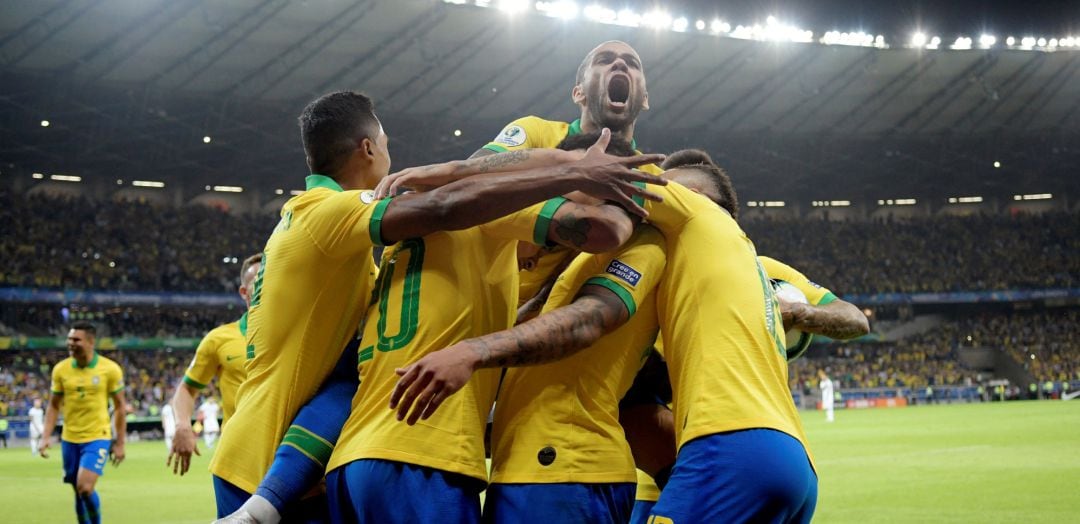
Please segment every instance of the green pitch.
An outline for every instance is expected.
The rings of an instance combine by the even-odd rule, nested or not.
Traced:
[[[821,412],[805,412],[803,417],[822,479],[816,522],[1075,522],[1080,512],[1080,500],[1075,491],[1080,484],[1080,402],[1043,401],[990,404],[917,407],[889,410],[837,411],[836,422],[827,425]],[[196,458],[194,470],[181,479],[165,469],[165,452],[163,442],[130,443],[127,460],[118,468],[109,466],[99,484],[105,522],[207,523],[214,517],[214,502],[206,455]],[[0,449],[0,522],[49,523],[74,521],[72,490],[61,482],[59,448],[47,460],[31,457],[27,448]]]

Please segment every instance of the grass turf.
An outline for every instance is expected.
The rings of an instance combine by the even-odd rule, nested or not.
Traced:
[[[837,411],[836,422],[827,425],[821,412],[804,412],[804,420],[822,480],[815,522],[1076,522],[1080,513],[1080,499],[1075,492],[1080,483],[1080,402],[1045,401],[962,405],[920,406],[900,409]],[[160,442],[129,443],[126,461],[118,468],[109,467],[98,485],[105,522],[210,522],[214,516],[214,500],[207,466],[208,453],[196,458],[193,471],[181,479],[165,469],[165,446]],[[30,456],[28,448],[0,449],[0,521],[26,523],[73,522],[72,488],[61,483],[60,453],[58,445],[48,460]]]

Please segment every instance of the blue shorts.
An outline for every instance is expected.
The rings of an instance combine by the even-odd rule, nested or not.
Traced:
[[[252,495],[244,490],[235,485],[224,480],[216,475],[212,475],[214,491],[217,509],[217,517],[222,518],[231,514],[239,509]]]
[[[631,516],[629,520],[629,524],[647,524],[649,516],[657,501],[637,500],[636,499]]]
[[[401,462],[370,459],[354,461],[333,470],[326,477],[327,492],[333,522],[350,523],[360,522],[397,523],[436,522],[448,524],[461,523],[477,523],[480,519],[479,493],[484,489],[484,482],[467,476]]]
[[[484,522],[506,522],[543,524],[604,523],[625,523],[629,519],[637,485],[633,483],[564,483],[540,484],[499,484],[489,485],[485,500],[483,516]]]
[[[281,514],[282,522],[310,524],[319,523],[327,523],[331,521],[328,512],[328,503],[324,493],[317,494],[289,504]],[[253,495],[215,475],[212,476],[217,508],[217,517],[222,518],[231,514],[238,509]]]
[[[111,445],[111,441],[107,439],[103,439],[82,443],[74,443],[61,440],[62,459],[65,483],[75,484],[79,468],[83,468],[91,471],[100,476],[104,474],[104,467],[107,462]]]
[[[710,522],[809,523],[814,512],[817,496],[817,478],[802,444],[792,436],[771,429],[752,429],[704,436],[684,444],[679,453],[671,476],[650,516],[663,517],[676,522]]]

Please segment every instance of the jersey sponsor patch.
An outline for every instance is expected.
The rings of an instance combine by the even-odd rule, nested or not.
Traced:
[[[502,144],[513,147],[519,146],[525,143],[527,136],[525,129],[517,125],[513,125],[506,128],[495,138],[494,143]]]
[[[613,259],[610,263],[606,270],[606,273],[610,274],[633,286],[637,285],[641,278],[641,273],[617,259]]]

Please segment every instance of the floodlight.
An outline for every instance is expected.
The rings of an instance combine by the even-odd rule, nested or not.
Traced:
[[[672,22],[671,26],[674,31],[681,32],[686,31],[689,23],[685,17],[680,17]]]
[[[913,47],[923,47],[927,42],[927,38],[925,34],[921,32],[917,32],[912,36],[911,43]]]
[[[706,23],[702,20],[697,20],[695,24],[696,29],[700,31],[704,30],[706,27]]]
[[[980,46],[986,48],[992,47],[996,42],[996,37],[988,34],[984,34],[980,36],[979,43],[980,41]]]

